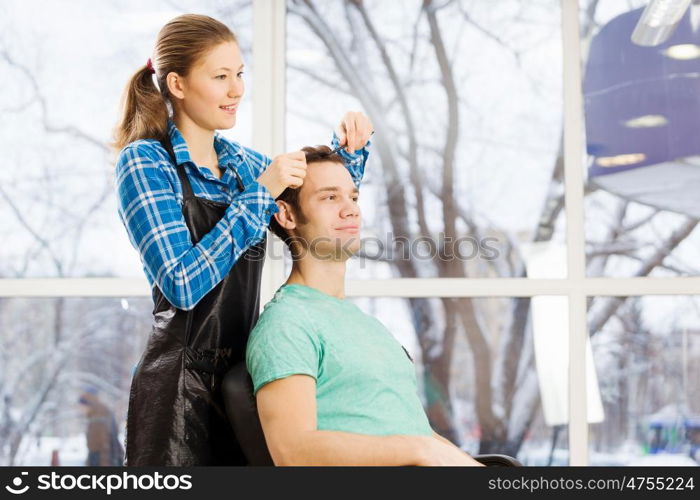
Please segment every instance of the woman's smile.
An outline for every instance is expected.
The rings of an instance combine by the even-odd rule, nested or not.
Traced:
[[[232,105],[224,106],[220,106],[220,110],[221,109],[228,114],[232,115],[236,113],[238,104],[234,104]]]

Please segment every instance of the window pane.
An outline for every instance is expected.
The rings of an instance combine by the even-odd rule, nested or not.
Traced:
[[[94,2],[79,0],[71,3],[70,9],[60,2],[34,1],[3,2],[0,71],[3,75],[3,90],[0,96],[0,147],[4,153],[4,167],[0,171],[0,211],[3,215],[0,237],[8,243],[0,251],[0,277],[16,278],[31,277],[143,276],[141,262],[118,217],[114,184],[114,156],[107,147],[118,116],[121,93],[129,78],[150,57],[158,30],[172,18],[189,10],[194,4],[164,1],[101,3],[97,9]],[[246,79],[249,90],[252,82],[250,48],[252,33],[252,11],[250,0],[229,2],[208,0],[196,2],[196,12],[215,16],[232,28],[238,35],[247,65]],[[251,101],[249,95],[240,109],[237,128],[224,134],[249,145],[251,137]]]
[[[115,418],[119,442],[123,444],[123,436],[132,370],[140,358],[150,331],[152,303],[151,298],[54,298],[30,299],[0,299],[0,441],[0,465],[51,465],[52,457],[62,465],[85,465],[88,454],[85,434],[88,423],[87,406],[78,402],[83,392],[98,391],[94,395]]]
[[[647,1],[586,0],[585,19],[582,29],[582,46],[591,48],[583,54],[588,182],[586,192],[586,229],[589,276],[627,277],[634,276],[656,276],[661,277],[699,275],[700,231],[696,226],[700,215],[700,204],[697,194],[700,187],[700,145],[696,132],[700,124],[700,33],[695,28],[695,21],[700,15],[700,5],[692,5],[667,39],[654,46],[639,45],[632,40],[634,31],[651,36],[660,30],[645,25],[640,18]]]
[[[602,401],[604,411],[602,417],[590,425],[590,464],[595,465],[697,465],[700,461],[700,296],[648,296],[644,297],[596,297],[589,306],[589,324],[594,357],[599,385],[589,385]]]
[[[568,465],[568,376],[567,297],[536,297],[531,299],[503,298],[452,299],[448,298],[355,298],[351,300],[366,313],[378,318],[411,355],[415,364],[420,396],[434,430],[458,444],[470,454],[499,453],[514,456],[526,465]]]
[[[562,146],[562,117],[560,5],[558,0],[478,2],[404,2],[287,1],[287,148],[297,149],[305,145],[328,144],[334,126],[346,110],[362,110],[370,116],[376,131],[360,199],[363,212],[364,264],[350,267],[349,278],[410,277],[519,277],[528,275],[527,261],[532,253],[564,251]],[[551,268],[552,277],[565,278],[566,268]]]

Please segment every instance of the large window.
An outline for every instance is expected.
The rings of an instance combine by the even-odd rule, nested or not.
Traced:
[[[700,66],[700,40],[694,27],[700,14],[700,6],[691,4],[669,36],[647,46],[644,41],[642,15],[649,2],[589,1],[582,17],[581,36],[584,98],[587,178],[585,204],[587,275],[593,277],[651,277],[641,283],[650,296],[616,297],[595,295],[589,299],[588,324],[600,385],[588,385],[589,397],[601,398],[603,412],[590,422],[590,461],[599,464],[682,464],[700,460],[700,409],[697,405],[698,377],[693,368],[697,365],[700,307],[696,296],[654,296],[656,279],[699,275],[700,244],[697,161],[700,152],[695,132],[700,124],[700,94],[696,76]]]
[[[630,45],[630,35],[647,1],[588,0],[404,1],[400,2],[333,0],[150,1],[103,4],[11,0],[3,4],[0,69],[5,76],[0,102],[0,143],[7,163],[0,173],[0,348],[0,464],[84,464],[86,416],[77,400],[89,388],[109,406],[122,436],[131,374],[150,332],[151,298],[140,262],[117,215],[113,176],[114,156],[108,147],[124,82],[150,56],[158,28],[184,11],[209,14],[227,23],[238,35],[246,65],[247,93],[236,128],[223,134],[272,156],[307,145],[328,144],[334,127],[345,110],[363,110],[377,126],[361,196],[364,219],[364,249],[349,265],[347,293],[365,311],[378,317],[412,355],[423,402],[434,428],[473,453],[505,452],[530,465],[622,464],[687,461],[697,451],[698,421],[698,276],[697,141],[691,137],[700,115],[695,27],[700,7],[693,4],[669,40],[649,49]],[[264,267],[263,302],[270,298],[290,268],[277,243]]]

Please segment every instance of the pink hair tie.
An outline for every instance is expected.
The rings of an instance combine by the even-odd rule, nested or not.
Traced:
[[[148,70],[149,70],[152,75],[153,73],[154,75],[155,71],[153,67],[152,62],[150,58],[148,58],[147,63],[146,65]]]

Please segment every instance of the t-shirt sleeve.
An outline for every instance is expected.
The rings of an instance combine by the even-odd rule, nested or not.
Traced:
[[[310,323],[300,316],[298,311],[286,310],[272,308],[263,312],[248,341],[246,352],[246,359],[247,367],[252,379],[255,393],[267,383],[296,374],[305,374],[317,379],[322,353],[321,344]]]

